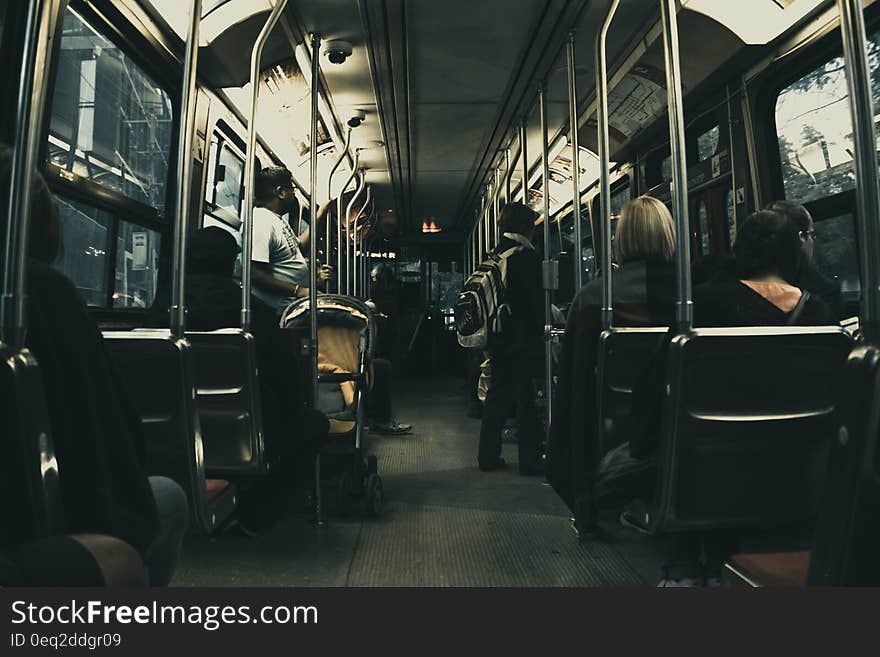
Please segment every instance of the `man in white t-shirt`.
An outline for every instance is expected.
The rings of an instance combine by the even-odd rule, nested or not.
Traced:
[[[297,212],[299,207],[290,171],[283,167],[270,167],[260,170],[255,177],[255,207],[253,213],[253,237],[252,260],[253,294],[262,301],[274,308],[280,314],[295,298],[309,296],[309,265],[302,252],[309,247],[310,227],[298,237],[282,215]],[[318,282],[328,281],[333,275],[332,268],[323,264],[318,272]]]

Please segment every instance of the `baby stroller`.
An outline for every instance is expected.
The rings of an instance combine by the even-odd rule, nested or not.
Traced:
[[[356,500],[361,499],[366,512],[371,515],[380,515],[384,502],[383,482],[378,474],[376,456],[365,457],[362,441],[364,418],[364,397],[369,381],[369,364],[375,339],[375,322],[371,311],[364,302],[350,296],[323,294],[317,297],[318,351],[318,397],[314,406],[326,415],[330,423],[328,440],[316,450],[315,473],[316,510],[318,521],[323,519],[323,487],[331,488],[330,500],[338,515],[347,515]],[[309,298],[292,301],[281,318],[281,328],[293,329],[300,333],[309,333]],[[326,482],[325,473],[334,473]]]

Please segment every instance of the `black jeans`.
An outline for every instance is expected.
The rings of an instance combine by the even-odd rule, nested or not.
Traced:
[[[501,450],[502,431],[511,406],[515,403],[518,426],[518,452],[520,469],[528,469],[540,465],[541,426],[536,410],[534,382],[537,370],[535,358],[515,352],[491,353],[491,381],[484,405],[479,443],[478,460],[481,467],[491,467],[500,456]]]
[[[365,409],[368,418],[376,422],[385,423],[392,419],[391,383],[392,371],[392,365],[390,361],[380,358],[374,358],[372,362],[373,372],[372,388],[367,392],[365,399]]]

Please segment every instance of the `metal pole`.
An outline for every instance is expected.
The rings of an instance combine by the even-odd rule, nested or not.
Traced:
[[[483,240],[482,218],[483,214],[482,204],[478,213],[476,222],[477,238],[477,256],[478,254],[477,260],[481,262],[484,257]]]
[[[527,140],[527,118],[524,118],[520,127],[520,137],[522,161],[522,183],[521,187],[522,195],[522,204],[528,206],[529,170]]]
[[[245,156],[245,171],[244,208],[242,231],[242,300],[241,323],[244,330],[249,330],[251,323],[251,288],[253,228],[254,187],[256,158],[256,125],[259,88],[260,61],[264,45],[286,6],[288,0],[278,0],[254,43],[251,55],[250,70],[251,98],[250,113],[247,119],[248,134]],[[310,216],[310,221],[314,224],[314,212]]]
[[[352,292],[354,296],[358,296],[358,278],[360,273],[357,254],[359,242],[357,229],[360,216],[364,213],[371,200],[372,187],[366,186],[366,192],[365,201],[355,217],[354,222],[354,238],[355,242],[353,252],[353,258],[352,269],[354,274],[353,279],[353,287]]]
[[[678,331],[689,331],[693,324],[693,312],[690,261],[687,175],[682,93],[676,8],[676,0],[661,0],[661,6],[669,114],[671,157],[673,180],[672,198],[674,215],[677,221],[676,248],[677,297],[675,317]]]
[[[545,399],[547,407],[547,430],[549,436],[549,428],[552,421],[552,401],[553,397],[552,382],[552,345],[550,340],[552,324],[551,297],[551,290],[556,288],[556,262],[550,258],[550,235],[549,156],[549,149],[547,127],[547,113],[545,87],[542,83],[538,91],[542,152],[543,210],[544,217],[543,226],[544,245],[543,280],[545,303],[545,375],[546,386],[545,393]]]
[[[310,137],[310,218],[313,225],[317,212],[317,184],[318,162],[317,151],[318,127],[319,69],[321,36],[313,33],[311,37],[311,80]],[[309,239],[310,267],[309,305],[310,311],[310,343],[309,348],[311,364],[313,408],[316,408],[318,403],[318,337],[317,314],[317,252],[316,239]],[[320,489],[320,479],[316,483],[316,488]],[[320,523],[321,515],[319,510],[318,517]]]
[[[365,174],[362,168],[359,172],[359,180],[357,189],[346,207],[346,212],[345,216],[346,228],[345,284],[345,295],[351,295],[351,281],[353,273],[350,267],[352,250],[351,231],[351,223],[350,218],[351,212],[357,199],[365,188]]]
[[[201,0],[193,0],[192,5],[185,52],[181,102],[182,108],[182,116],[179,128],[177,169],[178,173],[175,200],[175,215],[176,219],[173,254],[174,260],[174,280],[170,311],[170,327],[175,338],[182,338],[185,333],[185,298],[186,246],[188,234],[188,219],[191,194],[193,147],[197,98],[196,85],[199,43],[199,31],[201,19]]]
[[[497,245],[500,240],[499,225],[501,185],[501,174],[499,169],[495,169],[495,194],[493,198],[493,235],[494,243]]]
[[[568,34],[567,56],[571,151],[573,196],[572,208],[574,223],[574,239],[575,245],[573,258],[575,289],[579,290],[583,284],[583,266],[581,258],[582,248],[582,235],[580,189],[578,105],[576,78],[575,43],[575,32],[573,31]]]
[[[343,210],[343,197],[352,181],[357,177],[360,152],[358,148],[355,153],[354,165],[350,175],[346,181],[337,199],[337,243],[336,290],[337,294],[341,294],[343,290],[342,281],[342,258],[343,246],[342,242]]]
[[[46,76],[35,76],[37,58],[47,50],[41,47],[40,27],[46,14],[54,9],[51,3],[40,0],[32,0],[29,4],[26,17],[16,111],[16,126],[10,175],[9,205],[7,209],[6,246],[4,262],[2,302],[0,306],[2,333],[2,340],[13,349],[24,345],[26,321],[26,278],[30,200],[36,163],[40,145],[40,128]]]
[[[606,41],[610,26],[619,4],[619,0],[613,0],[599,33],[596,44],[596,70],[598,145],[598,153],[600,177],[599,195],[600,215],[599,223],[602,243],[602,274],[603,278],[601,320],[603,328],[610,328],[613,322],[611,213],[610,192],[610,158],[608,112],[607,63]]]
[[[509,144],[506,149],[505,158],[506,162],[505,167],[505,203],[508,204],[511,202],[511,178],[512,174],[511,163],[511,148]]]
[[[352,129],[349,127],[347,130],[344,146],[338,158],[331,169],[328,179],[328,200],[332,199],[332,180],[333,176],[347,155],[350,144],[351,134]],[[331,265],[331,242],[332,238],[331,231],[331,224],[328,216],[325,220],[325,264]]]
[[[856,193],[860,255],[863,269],[864,289],[862,296],[862,332],[868,340],[880,339],[880,265],[877,250],[880,239],[880,179],[876,162],[876,139],[870,70],[867,55],[863,0],[838,0],[837,4],[840,15],[843,46],[849,92],[855,151]]]

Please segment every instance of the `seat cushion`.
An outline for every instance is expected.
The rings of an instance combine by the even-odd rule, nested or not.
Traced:
[[[806,587],[810,558],[810,551],[755,554],[740,554],[732,556],[731,561],[733,569],[739,574],[749,580],[752,585],[766,587]]]

